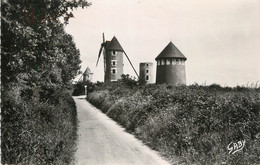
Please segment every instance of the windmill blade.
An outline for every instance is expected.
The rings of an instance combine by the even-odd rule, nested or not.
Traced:
[[[99,61],[100,55],[101,57],[102,48],[104,47],[105,41],[105,36],[103,32],[102,36],[103,34],[103,43],[101,45],[99,52],[97,61],[96,66],[97,67]]]
[[[78,81],[79,83],[82,78],[83,76],[83,73],[80,78],[79,77]]]
[[[83,72],[78,80],[78,82],[82,81],[80,80],[83,79],[84,72]]]
[[[96,66],[98,65],[99,59],[100,58],[103,46],[102,44],[99,51],[99,52],[97,61]]]
[[[103,43],[105,43],[105,34],[103,32]]]
[[[130,64],[134,71],[137,76],[137,77],[139,80],[139,76],[136,71],[130,60],[125,51],[124,52],[124,53],[126,56]]]

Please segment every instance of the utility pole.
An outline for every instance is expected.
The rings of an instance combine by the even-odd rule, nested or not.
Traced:
[[[87,98],[87,85],[83,86],[85,87],[85,94]]]

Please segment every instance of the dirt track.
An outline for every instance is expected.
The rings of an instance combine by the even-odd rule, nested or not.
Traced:
[[[83,165],[170,165],[166,161],[161,159],[156,152],[152,150],[145,146],[132,135],[124,131],[124,129],[117,124],[112,120],[98,110],[89,103],[82,97],[74,97],[77,106],[78,114],[79,122],[80,120],[78,133],[79,133],[78,145],[78,149],[76,153],[76,164]]]

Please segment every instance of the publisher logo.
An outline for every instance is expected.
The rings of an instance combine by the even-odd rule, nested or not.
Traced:
[[[235,142],[231,142],[227,147],[227,148],[229,152],[229,154],[234,154],[239,151],[240,151],[244,148],[245,144],[245,140],[240,140],[242,141]]]

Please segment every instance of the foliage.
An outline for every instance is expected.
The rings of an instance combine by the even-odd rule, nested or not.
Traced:
[[[161,152],[165,156],[177,164],[223,164],[249,164],[260,163],[259,154],[260,156],[260,96],[259,89],[248,88],[241,90],[236,87],[234,88],[227,87],[223,88],[218,85],[205,86],[193,85],[187,87],[185,86],[176,87],[164,85],[149,85],[133,90],[127,87],[126,94],[120,95],[115,91],[119,90],[107,91],[105,95],[99,95],[98,99],[93,98],[89,101],[94,103],[100,100],[105,100],[108,107],[103,107],[98,104],[94,104],[104,112],[142,140],[148,145],[154,149]],[[227,147],[229,143],[238,141],[245,140],[246,144],[242,151],[232,154],[228,154]],[[92,96],[103,91],[96,91],[91,94]]]
[[[56,92],[51,96],[50,96],[48,101],[40,101],[36,95],[29,99],[22,97],[18,86],[9,87],[9,92],[3,92],[3,108],[4,110],[2,114],[2,161],[6,164],[16,164],[20,163],[27,164],[51,164],[55,163],[62,164],[69,164],[74,157],[77,135],[77,115],[75,103],[69,94],[63,91]]]
[[[88,7],[90,4],[84,0],[33,0],[29,1],[21,0],[4,0],[1,7],[2,11],[1,23],[2,29],[2,44],[1,59],[2,73],[1,77],[2,93],[2,163],[5,164],[69,164],[73,157],[76,135],[77,118],[76,115],[76,108],[71,97],[66,91],[71,88],[71,81],[77,74],[80,67],[80,55],[79,51],[76,47],[72,37],[64,31],[64,26],[74,14],[68,11],[80,7]],[[60,22],[62,17],[65,22]]]
[[[69,2],[58,0],[53,1],[47,0],[34,0],[29,3],[26,1],[9,0],[2,3],[2,43],[2,80],[4,85],[10,82],[18,82],[22,80],[17,79],[19,78],[24,81],[39,82],[46,83],[50,85],[53,81],[54,84],[66,84],[75,77],[78,70],[80,61],[79,56],[79,50],[77,50],[71,36],[65,33],[63,24],[58,20],[59,16],[69,15],[67,9],[74,7],[78,7],[86,4],[82,2]],[[27,84],[31,86],[36,84]],[[60,77],[60,79],[54,78],[56,77]],[[61,77],[56,75],[61,74]],[[37,84],[38,86],[44,84]]]
[[[137,82],[135,78],[130,77],[130,75],[128,74],[124,75],[126,74],[122,74],[121,77],[122,84],[123,84],[131,88],[135,87],[137,84]]]
[[[84,82],[85,81],[80,81],[75,84],[73,86],[74,91],[73,91],[72,95],[74,96],[85,95],[85,86],[87,86],[87,93],[93,92],[95,90],[95,86],[92,82],[88,81]]]

